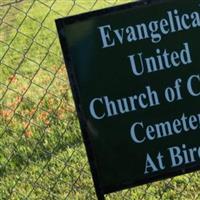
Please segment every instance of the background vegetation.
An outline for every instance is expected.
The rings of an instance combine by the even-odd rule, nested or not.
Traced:
[[[132,0],[25,0],[15,4],[9,4],[15,1],[1,0],[0,5],[0,199],[4,200],[13,199],[11,200],[34,199],[42,200],[51,199],[89,200],[96,199],[90,172],[82,140],[75,110],[57,35],[54,20],[64,16],[71,15],[128,2]],[[163,181],[154,183],[109,195],[107,195],[107,199],[128,199],[145,199],[149,200],[160,199],[200,199],[199,194],[200,177],[198,172]]]

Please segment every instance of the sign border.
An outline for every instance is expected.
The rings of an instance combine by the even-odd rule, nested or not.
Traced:
[[[89,131],[87,129],[86,121],[84,117],[80,103],[79,90],[77,82],[73,68],[73,63],[71,55],[69,51],[68,45],[66,42],[63,30],[64,25],[68,25],[79,21],[83,21],[97,16],[102,16],[113,13],[117,11],[120,11],[132,8],[140,8],[143,6],[147,6],[161,3],[179,1],[177,0],[140,0],[138,1],[124,4],[99,10],[89,12],[72,16],[61,18],[55,20],[60,42],[66,67],[71,88],[73,96],[78,117],[80,125],[82,135],[86,150],[87,155],[91,170],[93,180],[97,196],[99,200],[105,200],[104,195],[121,190],[157,181],[176,176],[192,172],[200,169],[200,166],[193,166],[189,168],[180,170],[180,169],[170,172],[165,173],[164,175],[160,175],[152,177],[147,179],[149,180],[143,179],[134,183],[132,182],[122,183],[116,186],[111,186],[103,189],[99,178],[98,169],[93,151],[92,143],[89,135]]]

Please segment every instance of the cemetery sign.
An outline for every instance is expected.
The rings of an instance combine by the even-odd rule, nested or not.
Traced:
[[[104,194],[116,191],[125,188],[150,182],[196,170],[200,168],[200,38],[200,0],[194,0],[156,0],[154,1],[142,1],[56,20],[57,27],[70,81],[83,136],[98,197],[103,200]]]

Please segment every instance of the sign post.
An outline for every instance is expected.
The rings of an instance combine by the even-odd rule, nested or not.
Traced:
[[[178,175],[200,169],[200,58],[199,54],[200,50],[199,40],[200,28],[200,0],[161,0],[156,0],[149,3],[142,1],[66,18],[56,20],[57,27],[73,94],[84,140],[97,193],[99,199],[104,199],[104,195],[118,190],[151,182]]]

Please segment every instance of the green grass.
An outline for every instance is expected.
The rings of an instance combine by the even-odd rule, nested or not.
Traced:
[[[89,200],[96,199],[94,189],[83,143],[70,89],[66,75],[65,67],[62,59],[62,55],[56,32],[54,20],[60,17],[79,13],[110,6],[114,4],[126,3],[131,1],[100,0],[96,2],[95,0],[77,0],[75,6],[71,0],[58,0],[53,4],[54,0],[43,0],[37,1],[28,0],[11,7],[6,6],[0,8],[0,18],[4,21],[0,26],[0,122],[0,199],[5,200],[10,199],[14,200],[31,199],[29,200],[37,199],[41,200],[52,199]],[[123,199],[145,199],[149,200],[160,199],[200,199],[198,196],[200,180],[199,173],[193,173],[175,178],[171,180],[162,181],[109,195],[106,198],[118,200]],[[10,1],[3,1],[6,3]]]

